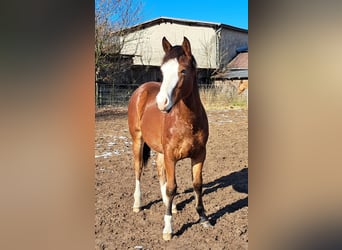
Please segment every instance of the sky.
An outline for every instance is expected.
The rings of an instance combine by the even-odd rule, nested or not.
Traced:
[[[248,29],[248,0],[142,0],[142,22],[148,21],[162,16],[165,17],[180,18],[201,21],[221,23],[241,28]]]

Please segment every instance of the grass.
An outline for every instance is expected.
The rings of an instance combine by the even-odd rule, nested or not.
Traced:
[[[227,88],[227,86],[210,86],[208,87],[200,87],[200,96],[203,104],[206,110],[211,110],[234,109],[248,109],[247,102],[247,96],[243,94],[238,96],[236,89],[232,88]]]

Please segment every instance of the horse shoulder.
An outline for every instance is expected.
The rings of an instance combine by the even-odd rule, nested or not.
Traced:
[[[160,83],[154,82],[148,82],[143,84],[137,89],[136,90],[132,96],[131,101],[135,107],[137,113],[135,114],[138,116],[139,120],[141,120],[147,104],[152,101],[153,101],[154,98],[153,93],[157,93],[159,89],[160,85]]]

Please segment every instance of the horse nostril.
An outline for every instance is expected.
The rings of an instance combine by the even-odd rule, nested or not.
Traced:
[[[163,104],[165,105],[163,106],[167,106],[168,102],[168,99],[166,97]]]

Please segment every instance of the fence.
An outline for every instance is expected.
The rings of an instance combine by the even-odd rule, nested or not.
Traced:
[[[201,99],[203,103],[206,108],[215,109],[228,108],[234,106],[247,107],[247,95],[246,91],[241,95],[237,95],[237,87],[234,83],[226,84],[219,84],[199,85]],[[96,107],[99,108],[107,106],[119,107],[123,107],[127,106],[130,97],[135,89],[141,85],[135,84],[98,84],[97,82],[95,92],[95,99]]]
[[[139,85],[137,84],[103,84],[105,83],[99,84],[97,82],[95,90],[95,99],[96,107],[111,106],[123,106],[127,105],[128,102],[131,95],[135,89],[139,87]]]

